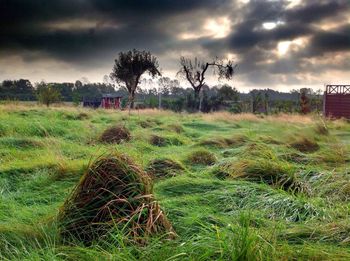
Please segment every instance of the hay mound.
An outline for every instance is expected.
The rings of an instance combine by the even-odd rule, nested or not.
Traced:
[[[174,160],[166,158],[162,158],[160,159],[156,159],[151,161],[147,167],[146,170],[147,172],[156,178],[167,177],[171,177],[175,176],[179,174],[185,170],[184,166],[180,163]]]
[[[131,139],[131,135],[130,132],[125,126],[117,125],[118,126],[113,126],[105,130],[102,134],[100,138],[100,141],[107,143],[120,143],[123,141],[128,141]]]
[[[209,151],[204,149],[199,149],[201,150],[197,150],[188,155],[187,160],[189,163],[197,165],[208,165],[206,166],[212,165],[216,163],[217,159],[215,155]]]
[[[59,213],[58,219],[59,223],[60,233],[64,241],[78,240],[88,245],[102,237],[106,236],[111,229],[116,228],[122,230],[125,234],[125,238],[134,242],[143,242],[144,237],[157,233],[172,232],[172,227],[156,201],[154,201],[150,179],[147,174],[134,164],[132,160],[124,155],[117,154],[107,156],[98,158],[89,168],[64,204]]]
[[[303,137],[300,137],[291,142],[289,145],[295,149],[300,151],[301,152],[314,152],[318,150],[319,150],[320,146],[318,145],[316,141],[310,139],[302,136]]]

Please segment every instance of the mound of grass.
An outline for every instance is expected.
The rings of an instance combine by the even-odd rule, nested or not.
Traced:
[[[87,113],[83,112],[81,112],[77,114],[66,114],[65,117],[66,119],[71,120],[82,120],[89,119],[90,117]]]
[[[172,177],[177,175],[186,170],[185,169],[185,168],[181,163],[171,159],[167,158],[162,158],[158,159],[155,159],[150,162],[147,167],[146,170],[149,174],[156,178],[167,177]]]
[[[128,141],[131,139],[131,135],[130,131],[124,126],[118,125],[117,126],[113,126],[106,129],[102,134],[99,140],[105,143],[120,143],[123,141]]]
[[[276,161],[265,159],[246,159],[238,161],[230,162],[225,162],[216,166],[213,170],[213,174],[219,178],[224,178],[229,177],[234,179],[239,178],[255,182],[262,182],[282,189],[288,191],[304,192],[308,192],[308,186],[300,181],[294,174],[294,168],[289,164],[285,162],[280,161]]]
[[[241,146],[249,139],[244,135],[234,135],[236,136],[228,137],[218,137],[207,139],[200,141],[198,145],[203,146],[209,146],[218,148],[222,148],[235,147]]]
[[[289,143],[289,146],[301,152],[308,153],[317,151],[320,147],[316,141],[307,137],[303,136],[298,136],[300,137],[296,137],[293,141]]]
[[[277,236],[291,243],[297,244],[306,241],[315,241],[325,243],[334,243],[343,245],[350,246],[350,226],[349,222],[343,222],[334,222],[326,224],[319,224],[321,223],[294,226],[286,231]]]
[[[335,143],[337,144],[331,144],[327,146],[327,148],[320,150],[319,154],[315,156],[316,161],[319,162],[323,162],[333,164],[343,164],[347,161],[348,157],[348,152],[347,147],[339,143]]]
[[[205,149],[200,149],[192,152],[187,156],[187,162],[191,164],[198,165],[207,165],[207,166],[215,164],[217,161],[217,159],[215,155],[209,151]]]
[[[166,125],[168,126],[166,127],[170,130],[175,132],[179,134],[180,133],[184,132],[184,129],[182,125],[173,123],[173,124]]]
[[[28,138],[22,138],[10,137],[6,137],[8,138],[4,138],[0,139],[0,144],[7,147],[19,149],[26,149],[35,148],[39,148],[43,147],[43,143],[39,141]]]
[[[329,135],[329,131],[328,128],[324,122],[319,122],[315,125],[314,129],[317,134],[322,135]]]
[[[149,143],[155,146],[162,147],[170,145],[173,145],[178,146],[183,144],[183,142],[176,137],[167,137],[161,136],[154,134],[150,136]]]
[[[311,160],[305,155],[299,152],[288,152],[280,155],[279,158],[281,158],[283,160],[293,163],[302,164],[306,164],[310,162]]]
[[[149,128],[153,126],[154,125],[150,122],[145,120],[141,121],[138,122],[141,127],[144,128]]]
[[[131,159],[124,155],[118,154],[114,154],[106,156],[100,157],[91,165],[64,204],[60,210],[58,218],[60,234],[64,240],[71,241],[72,239],[80,241],[88,245],[106,235],[111,229],[116,228],[124,231],[126,238],[136,242],[142,241],[145,236],[172,231],[172,227],[156,201],[154,201],[151,182],[149,176],[138,167]]]
[[[263,143],[258,143],[252,142],[245,146],[243,151],[242,152],[241,156],[244,158],[260,158],[276,160],[277,159],[277,155],[271,146],[268,145]]]

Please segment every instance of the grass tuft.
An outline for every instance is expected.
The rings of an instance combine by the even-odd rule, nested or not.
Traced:
[[[118,126],[113,126],[108,128],[104,131],[100,137],[100,141],[104,142],[105,143],[120,143],[123,141],[128,141],[131,139],[131,135],[130,132],[125,126],[117,125]]]
[[[172,227],[152,195],[152,185],[149,176],[138,167],[131,159],[124,155],[120,154],[113,154],[106,156],[102,156],[92,163],[60,210],[58,218],[60,230],[60,234],[65,241],[77,240],[82,242],[87,245],[104,237],[110,231],[116,228],[125,232],[125,238],[135,242],[143,242],[146,236],[172,231]]]
[[[189,164],[200,165],[207,165],[207,166],[215,164],[217,161],[217,159],[215,155],[209,151],[205,149],[201,149],[191,152],[187,157],[187,162],[191,163]]]
[[[295,137],[293,141],[289,143],[289,146],[301,152],[308,153],[317,151],[320,147],[316,141],[310,138],[303,136],[298,136],[300,137]]]
[[[161,158],[159,159],[155,159],[151,161],[148,165],[146,169],[147,173],[156,178],[168,177],[172,177],[180,174],[184,172],[185,171],[185,167],[179,162],[168,158]]]

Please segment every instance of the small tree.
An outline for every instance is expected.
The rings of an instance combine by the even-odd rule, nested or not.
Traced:
[[[111,73],[110,77],[118,83],[124,83],[129,93],[128,105],[129,109],[133,108],[134,104],[135,93],[138,85],[140,81],[140,77],[147,71],[153,78],[158,75],[160,76],[161,74],[158,69],[159,65],[156,57],[149,52],[143,51],[139,51],[135,49],[127,52],[120,52],[117,59],[115,59],[115,64]]]
[[[59,102],[61,98],[60,92],[56,89],[50,84],[46,84],[42,82],[37,85],[37,97],[39,102],[46,105],[48,108],[52,103]]]
[[[307,91],[309,91],[305,88],[301,88],[303,89],[300,89],[300,106],[301,112],[302,114],[306,114],[310,112],[310,102],[308,97],[307,96]]]
[[[210,66],[215,69],[213,71],[218,73],[218,78],[232,79],[234,73],[234,69],[235,69],[237,65],[233,65],[233,62],[229,60],[225,65],[223,61],[217,59],[211,62],[205,62],[201,61],[196,58],[192,60],[181,56],[180,61],[181,68],[178,74],[184,77],[189,82],[191,86],[194,90],[195,99],[199,104],[199,110],[201,110],[200,106],[199,97],[200,92],[202,88],[205,84],[205,75]]]

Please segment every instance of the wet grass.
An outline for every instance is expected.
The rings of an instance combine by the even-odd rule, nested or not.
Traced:
[[[147,110],[131,113],[118,112],[65,107],[49,108],[7,104],[0,106],[0,260],[349,260],[350,164],[349,152],[350,146],[350,123],[343,120],[322,122],[318,117],[292,115],[257,117],[249,114],[237,115],[224,114],[190,115]],[[145,244],[125,244],[125,231],[117,226],[101,239],[86,248],[80,241],[63,243],[55,220],[63,204],[91,162],[103,154],[116,151],[128,154],[141,168],[155,173],[153,188],[155,196],[167,216],[178,236],[173,240],[160,236],[148,237]],[[131,138],[128,142],[114,143],[99,142],[100,134],[111,126],[124,125],[130,132]]]

